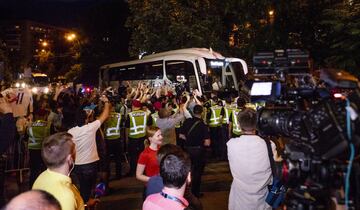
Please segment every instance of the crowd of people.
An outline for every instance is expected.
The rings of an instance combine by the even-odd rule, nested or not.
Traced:
[[[256,113],[254,105],[250,104],[244,92],[238,95],[231,95],[223,99],[219,98],[216,91],[201,96],[197,90],[190,92],[176,92],[166,85],[154,88],[145,83],[140,82],[135,86],[127,83],[116,89],[110,87],[101,91],[95,89],[88,93],[61,85],[54,86],[51,94],[32,95],[28,88],[10,88],[2,90],[0,98],[0,149],[1,154],[0,167],[0,197],[5,198],[3,194],[6,165],[14,159],[10,154],[18,141],[25,142],[30,172],[29,184],[31,191],[18,196],[33,196],[47,200],[41,201],[52,205],[54,209],[70,210],[75,209],[93,208],[100,201],[95,196],[94,190],[97,183],[101,182],[105,183],[107,193],[111,193],[109,182],[111,175],[110,161],[115,161],[115,179],[120,179],[125,176],[134,176],[144,184],[143,199],[143,210],[172,209],[202,209],[200,199],[203,195],[201,191],[201,179],[207,159],[228,160],[233,178],[229,200],[229,210],[250,209],[271,209],[265,202],[267,187],[271,182],[272,175],[265,141],[256,134]],[[6,205],[5,209],[21,209],[11,207],[17,197]],[[276,156],[275,145],[271,145]],[[123,166],[129,162],[129,169]],[[6,203],[4,199],[0,206]]]

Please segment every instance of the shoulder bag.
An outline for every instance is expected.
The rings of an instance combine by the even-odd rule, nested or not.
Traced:
[[[273,181],[271,185],[268,186],[269,191],[267,196],[265,200],[267,204],[276,209],[277,208],[283,203],[287,190],[285,186],[283,184],[280,177],[276,175],[275,164],[275,162],[273,158],[273,155],[270,141],[265,140],[267,146],[268,154],[272,172],[273,177]]]

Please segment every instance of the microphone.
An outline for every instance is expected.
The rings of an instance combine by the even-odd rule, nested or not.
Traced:
[[[100,183],[96,185],[95,190],[95,198],[98,198],[104,195],[105,195],[105,190],[106,188],[105,183],[101,182]]]

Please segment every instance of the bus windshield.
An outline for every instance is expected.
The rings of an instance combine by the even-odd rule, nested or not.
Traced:
[[[47,76],[38,76],[34,77],[33,75],[33,83],[36,85],[43,86],[47,86],[49,82],[49,80]]]
[[[203,87],[205,91],[224,91],[235,90],[236,88],[235,83],[240,80],[236,80],[236,75],[235,77],[234,71],[237,71],[233,65],[232,67],[232,63],[227,62],[226,63],[224,59],[206,59],[206,75],[203,75],[202,78],[201,82],[203,83]],[[241,68],[241,63],[240,66]]]
[[[241,81],[245,81],[246,79],[246,77],[244,73],[243,65],[239,62],[231,62],[229,65],[229,67],[233,69],[233,71],[235,74],[237,82]]]

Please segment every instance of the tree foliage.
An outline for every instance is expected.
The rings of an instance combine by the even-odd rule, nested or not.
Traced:
[[[356,75],[360,76],[360,72],[359,68],[360,64],[360,2],[353,1],[349,0],[336,4],[335,6],[324,11],[325,18],[322,22],[323,26],[328,28],[328,32],[325,36],[328,42],[329,47],[328,52],[328,56],[326,62],[329,66],[341,68],[346,69],[351,71]]]
[[[1,67],[0,68],[4,68],[2,69],[0,69],[0,74],[3,73],[2,78],[0,76],[0,80],[3,79],[5,81],[11,81],[12,77],[12,72],[10,70],[9,66],[9,62],[8,53],[6,51],[5,47],[1,44],[2,42],[0,39],[0,63]]]
[[[308,50],[318,67],[323,66],[341,67],[354,71],[359,65],[360,46],[359,35],[360,31],[359,2],[351,0],[294,0],[290,1],[272,0],[229,0],[225,1],[205,0],[171,0],[167,1],[155,0],[128,0],[131,16],[128,18],[126,26],[132,31],[129,50],[131,55],[136,55],[144,51],[149,53],[188,47],[210,47],[227,55],[244,58],[250,60],[256,51],[280,49],[297,48]]]
[[[216,49],[225,49],[224,41],[222,41],[222,19],[215,5],[214,0],[171,0],[167,1],[157,0],[129,0],[129,6],[131,14],[127,22],[126,26],[132,29],[131,40],[129,50],[131,55],[135,56],[142,52],[156,52],[179,48],[196,47],[212,47]]]

